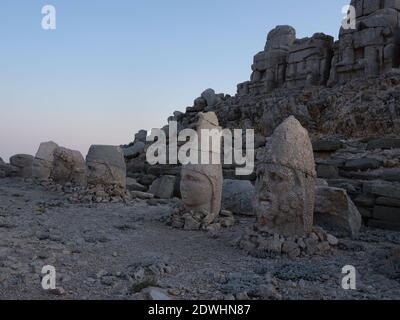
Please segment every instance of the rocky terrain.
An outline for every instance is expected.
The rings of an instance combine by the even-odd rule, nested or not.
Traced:
[[[400,299],[400,76],[399,5],[396,1],[352,0],[357,16],[356,29],[341,29],[338,42],[328,35],[317,33],[310,38],[296,39],[296,32],[291,26],[278,26],[268,34],[264,50],[254,56],[250,81],[239,84],[236,96],[219,94],[208,88],[183,112],[175,111],[163,129],[168,135],[172,121],[176,121],[178,133],[187,128],[196,130],[253,129],[255,136],[255,171],[247,176],[236,176],[237,164],[221,164],[149,165],[146,153],[153,142],[147,141],[148,131],[140,130],[131,143],[119,147],[93,145],[86,156],[50,141],[41,143],[35,156],[21,154],[11,157],[8,163],[0,159],[0,298],[9,299],[232,299]],[[57,289],[46,291],[41,288],[42,268],[50,264],[57,269]],[[355,266],[357,273],[357,290],[343,290],[342,285],[342,267]],[[224,150],[207,154],[220,156]],[[167,134],[167,143],[172,144],[172,140]]]
[[[127,204],[72,204],[67,200],[68,194],[50,191],[46,188],[16,179],[1,179],[0,184],[0,229],[1,233],[0,254],[0,298],[6,299],[136,299],[143,288],[151,286],[175,299],[386,299],[396,299],[400,297],[400,285],[399,254],[400,233],[367,229],[354,239],[339,236],[340,245],[328,254],[292,259],[282,255],[265,259],[248,256],[234,244],[245,229],[253,223],[253,218],[239,217],[234,228],[222,230],[219,234],[172,229],[163,222],[173,206],[174,200],[151,202],[147,200],[136,200]],[[58,291],[53,292],[43,291],[40,283],[42,266],[50,264],[56,267]],[[346,291],[341,288],[342,267],[349,264],[355,266],[358,273],[356,291]]]

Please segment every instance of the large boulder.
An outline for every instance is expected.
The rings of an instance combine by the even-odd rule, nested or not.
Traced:
[[[81,187],[86,187],[87,183],[87,173],[85,160],[80,152],[61,147],[57,147],[53,153],[54,160],[52,169],[51,176],[54,181],[59,184],[63,184],[70,183],[74,186]]]
[[[22,154],[18,154],[13,156],[10,158],[10,164],[16,168],[17,172],[16,171],[16,176],[23,178],[28,178],[32,177],[32,169],[34,158],[32,155]]]
[[[169,199],[173,197],[175,184],[176,179],[175,176],[170,176],[166,175],[161,177],[153,182],[149,190],[149,193],[153,194],[156,198],[165,199]]]
[[[354,236],[359,233],[362,223],[362,217],[357,208],[344,189],[322,186],[316,186],[315,211],[314,216],[315,224],[330,229],[345,231]]]
[[[124,189],[126,188],[126,166],[123,153],[120,147],[101,145],[92,145],[89,150],[86,160],[88,171],[88,184],[92,185],[113,186],[118,186]]]
[[[253,201],[255,196],[255,188],[250,181],[240,180],[233,180],[225,179],[223,184],[222,205],[223,209],[230,211],[235,214],[239,215],[254,216],[255,214],[254,209],[254,205]]]
[[[51,142],[45,142],[41,143],[32,164],[32,177],[37,180],[42,181],[49,180],[51,173],[53,165],[54,155],[53,156],[54,150],[59,147],[55,142],[49,141]]]

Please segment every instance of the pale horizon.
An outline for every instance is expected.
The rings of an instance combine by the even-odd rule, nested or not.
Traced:
[[[0,95],[1,116],[0,121],[0,156],[5,162],[14,154],[35,154],[41,142],[53,141],[62,146],[79,151],[85,156],[91,144],[121,145],[133,141],[135,133],[142,129],[162,128],[175,110],[184,112],[205,89],[213,88],[216,92],[235,95],[237,83],[249,80],[253,56],[264,48],[267,33],[277,25],[290,24],[297,30],[297,38],[311,36],[318,31],[337,37],[342,16],[341,8],[348,2],[335,0],[328,3],[312,0],[306,4],[287,0],[277,2],[254,0],[243,3],[224,0],[217,2],[207,1],[192,3],[183,0],[143,2],[122,0],[97,2],[87,1],[83,4],[78,1],[18,1],[5,0],[0,5],[0,33],[3,43],[0,53],[1,78]],[[48,31],[41,29],[41,8],[47,4],[54,5],[57,11],[57,30]]]

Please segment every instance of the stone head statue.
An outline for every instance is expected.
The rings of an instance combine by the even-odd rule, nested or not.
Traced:
[[[256,194],[255,206],[257,217],[257,226],[260,230],[287,236],[302,236],[311,232],[313,224],[314,198],[315,179],[316,175],[312,145],[307,132],[294,117],[290,117],[277,128],[267,144],[263,160],[257,169]]]
[[[126,165],[121,147],[97,145],[92,145],[89,150],[86,160],[88,171],[88,183],[91,185],[101,185],[105,186],[116,185],[125,189],[126,185]]]
[[[190,210],[197,211],[205,210],[207,212],[215,219],[219,214],[221,209],[222,187],[223,178],[222,173],[222,164],[201,164],[200,161],[201,150],[199,150],[199,164],[190,164],[183,166],[181,176],[181,183],[180,188],[183,202],[186,208]],[[199,149],[201,149],[201,129],[220,129],[219,126],[218,119],[214,112],[210,112],[208,113],[199,113],[196,129],[199,137]]]

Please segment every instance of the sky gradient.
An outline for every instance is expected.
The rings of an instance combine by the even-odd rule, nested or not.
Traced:
[[[270,1],[252,0],[241,1],[233,0],[145,0],[83,0],[0,0],[0,36],[2,45],[0,51],[0,157],[7,161],[11,155],[19,153],[35,154],[40,142],[52,140],[63,146],[81,151],[85,157],[90,144],[124,144],[130,142],[138,130],[164,126],[169,116],[176,110],[184,111],[203,90],[210,87],[219,92],[235,95],[237,83],[249,80],[253,55],[264,48],[267,32],[277,25],[289,24],[296,28],[298,38],[309,36],[316,32],[323,32],[337,37],[342,16],[341,8],[349,2],[345,0]],[[57,30],[47,32],[41,28],[42,8],[46,4],[54,5],[57,11]]]

